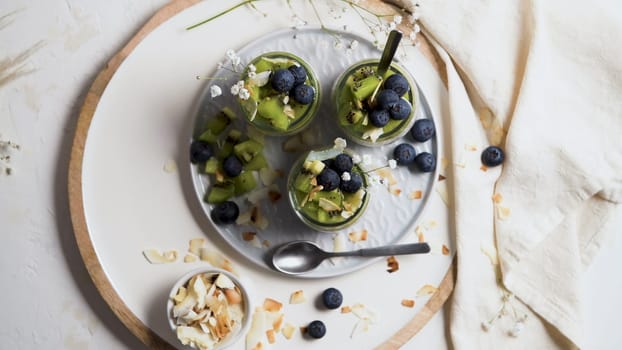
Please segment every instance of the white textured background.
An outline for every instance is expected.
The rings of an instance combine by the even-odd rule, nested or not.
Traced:
[[[0,349],[139,349],[144,348],[115,317],[100,297],[90,279],[79,255],[70,224],[66,191],[68,159],[78,111],[86,91],[97,73],[105,63],[166,0],[71,1],[49,0],[30,1],[0,0],[0,17],[9,15],[0,21],[0,60],[14,58],[27,49],[37,46],[38,50],[23,63],[22,70],[31,72],[0,87],[0,135],[22,145],[22,151],[12,153],[13,176],[0,175],[0,283],[6,291],[0,301],[3,315],[0,327]],[[622,310],[622,275],[617,270],[622,264],[622,245],[618,239],[603,249],[589,270],[586,279],[586,334],[588,349],[619,349],[622,345],[622,333],[618,329],[618,316]],[[416,344],[426,344],[426,337],[437,337],[443,325],[440,314],[417,338]]]

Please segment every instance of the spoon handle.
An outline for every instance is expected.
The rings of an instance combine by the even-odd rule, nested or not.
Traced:
[[[330,253],[331,256],[357,256],[370,257],[381,256],[402,255],[409,254],[430,253],[430,248],[428,243],[418,243],[402,244],[378,247],[376,248],[367,248],[351,251]]]
[[[390,65],[401,40],[403,34],[399,31],[395,30],[392,30],[389,35],[384,49],[380,60],[377,69],[377,75],[383,78]]]

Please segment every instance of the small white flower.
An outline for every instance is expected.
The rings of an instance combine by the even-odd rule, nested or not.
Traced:
[[[355,154],[353,154],[352,157],[353,164],[357,164],[361,162],[362,160],[360,156],[361,155]]]
[[[238,56],[237,56],[231,60],[232,64],[234,67],[240,65],[241,63],[241,58]]]
[[[212,98],[222,95],[222,89],[217,85],[212,85],[210,88],[210,93]]]
[[[349,172],[345,172],[341,175],[341,179],[344,181],[350,181],[351,179],[351,174]]]
[[[409,35],[409,39],[412,41],[415,41],[417,37],[417,33],[415,31],[411,31]]]
[[[396,29],[396,24],[395,22],[392,22],[388,23],[387,27],[388,31],[390,31]]]
[[[513,328],[509,331],[509,335],[513,337],[518,337],[524,328],[524,323],[523,321],[519,321],[514,324]]]
[[[256,72],[256,66],[252,64],[249,64],[248,68],[249,72]]]
[[[246,99],[250,98],[250,93],[246,88],[242,88],[241,90],[240,88],[239,95],[240,99],[244,100],[248,100]]]
[[[224,65],[222,62],[218,62],[217,64],[217,68],[220,69],[221,69],[225,66]]]
[[[226,56],[229,60],[233,61],[234,59],[238,57],[234,50],[230,49],[226,51]]]
[[[393,22],[397,24],[400,24],[401,23],[403,19],[401,15],[395,15],[393,18]]]
[[[287,96],[284,96],[282,101],[284,105],[287,105],[289,101],[290,97],[289,99],[289,95],[285,95]]]
[[[409,15],[407,18],[409,24],[413,24],[415,23],[417,19],[413,16],[415,15]]]
[[[253,71],[249,71],[248,73],[248,77],[251,79],[252,79],[256,77],[257,73]]]
[[[345,139],[339,137],[334,140],[334,146],[337,148],[344,149],[347,147],[347,143]]]
[[[354,213],[349,211],[343,210],[341,212],[341,216],[345,219],[346,219],[350,218],[353,214]]]
[[[240,87],[236,84],[234,84],[233,86],[232,84],[230,91],[232,95],[236,96],[238,95],[240,91]]]
[[[397,167],[397,163],[395,159],[391,159],[388,161],[388,165],[391,169],[395,169]]]
[[[420,24],[414,24],[413,29],[413,30],[415,33],[419,33],[421,30],[420,26],[418,25]]]
[[[372,160],[370,155],[368,154],[364,154],[362,158],[362,163],[363,165],[367,165],[371,163]]]
[[[352,49],[355,49],[359,46],[359,42],[356,40],[352,40],[352,41],[349,46],[351,50]]]

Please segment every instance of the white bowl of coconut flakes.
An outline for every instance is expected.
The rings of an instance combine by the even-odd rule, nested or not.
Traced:
[[[224,270],[213,268],[201,268],[189,272],[181,277],[172,288],[167,303],[167,317],[170,327],[176,334],[179,341],[190,348],[202,350],[207,349],[217,349],[221,350],[237,342],[249,326],[251,310],[251,299],[247,290],[236,275]]]

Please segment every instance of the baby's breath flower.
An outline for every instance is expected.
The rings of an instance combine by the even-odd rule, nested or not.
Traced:
[[[282,101],[284,105],[287,105],[289,101],[290,97],[289,99],[289,95],[285,95],[287,96],[284,96]]]
[[[252,64],[249,64],[248,67],[249,72],[256,72],[256,66]]]
[[[359,46],[359,42],[356,40],[352,40],[352,41],[349,46],[350,49],[355,49]]]
[[[239,81],[231,87],[231,91],[230,89],[231,94],[235,96],[240,94],[241,91],[244,87],[244,81],[241,80]]]
[[[514,337],[518,337],[524,328],[524,323],[523,321],[519,321],[515,323],[513,327],[508,333],[510,336]]]
[[[413,30],[414,31],[411,31],[409,35],[409,39],[412,41],[415,41],[417,37],[417,33]]]
[[[413,30],[415,33],[419,33],[421,30],[420,26],[418,25],[420,24],[414,24],[413,26]]]
[[[388,161],[388,165],[391,169],[395,169],[397,167],[397,163],[395,159],[391,159]]]
[[[212,85],[210,88],[210,93],[212,98],[222,95],[222,89],[217,85]]]
[[[372,160],[370,155],[368,154],[364,154],[362,158],[362,162],[365,166],[366,165],[370,164]]]
[[[231,61],[232,61],[237,57],[238,57],[234,50],[230,49],[226,51],[226,57]]]
[[[399,25],[402,21],[403,19],[401,15],[395,15],[393,18],[393,22],[397,24],[395,25]]]
[[[241,90],[240,88],[239,94],[238,96],[243,100],[248,100],[246,99],[250,98],[250,93],[246,88],[242,88]]]
[[[355,154],[353,154],[352,157],[353,164],[357,164],[361,162],[362,160],[360,156],[361,155]]]
[[[351,174],[349,172],[345,172],[341,175],[341,179],[344,181],[350,181],[351,179]]]

